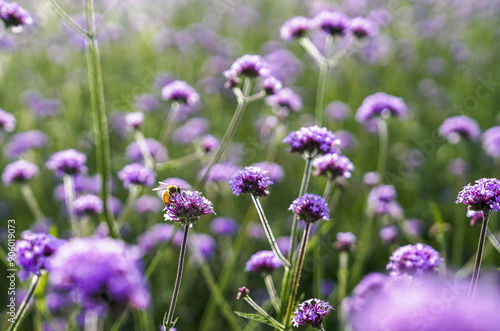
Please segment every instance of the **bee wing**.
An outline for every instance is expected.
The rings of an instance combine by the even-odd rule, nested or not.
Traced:
[[[153,191],[157,191],[164,190],[168,187],[168,184],[163,182],[157,182],[161,185],[160,186],[153,189]]]

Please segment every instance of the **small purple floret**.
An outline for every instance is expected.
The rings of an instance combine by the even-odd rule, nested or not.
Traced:
[[[358,122],[365,123],[373,119],[374,117],[379,116],[386,118],[392,115],[402,118],[406,116],[407,111],[407,107],[402,98],[397,97],[381,92],[369,96],[365,98],[362,104],[357,111],[355,117]]]
[[[466,116],[455,116],[446,119],[440,127],[439,132],[440,135],[447,138],[450,143],[455,144],[459,142],[461,137],[470,140],[474,141],[478,139],[481,133],[480,128],[476,121]]]
[[[329,11],[322,11],[314,17],[314,21],[316,26],[325,32],[333,36],[341,36],[346,34],[349,30],[350,18],[344,14],[339,12]]]
[[[15,128],[16,124],[16,119],[11,113],[7,112],[2,109],[0,109],[0,129],[2,129],[7,132],[13,132]],[[1,2],[0,5],[1,7]]]
[[[303,106],[301,97],[297,94],[290,88],[282,88],[272,95],[268,96],[266,99],[266,104],[273,107],[285,108],[289,110],[297,111],[301,110]]]
[[[91,194],[87,194],[81,196],[74,200],[74,206],[75,210],[78,215],[83,215],[100,214],[103,210],[103,204],[101,199],[99,196]]]
[[[232,190],[234,195],[238,196],[241,194],[249,193],[257,197],[263,197],[269,195],[268,186],[274,183],[267,177],[267,172],[257,167],[249,166],[234,174],[229,181]]]
[[[354,245],[357,239],[355,235],[350,232],[338,232],[336,236],[337,239],[334,245],[335,248],[341,251],[351,251],[354,249]]]
[[[294,17],[290,19],[283,24],[280,29],[280,34],[281,38],[287,41],[290,41],[294,39],[302,37],[308,34],[311,29],[313,28],[314,24],[313,20],[309,18],[298,16],[299,17]]]
[[[22,31],[23,27],[29,25],[33,24],[33,20],[30,14],[23,8],[14,2],[8,2],[0,0],[0,18],[4,23],[6,28],[12,28],[12,31],[16,33]]]
[[[313,223],[321,219],[327,221],[329,220],[329,210],[327,201],[323,198],[319,196],[312,194],[304,194],[304,195],[294,200],[290,206],[288,210],[290,210],[295,214],[299,216],[299,220],[305,221],[307,223]]]
[[[301,303],[297,308],[293,316],[292,321],[294,327],[298,327],[300,325],[310,325],[315,328],[321,329],[322,322],[324,318],[333,307],[327,302],[319,299],[310,299]]]
[[[496,158],[500,156],[500,126],[495,126],[485,131],[482,136],[482,143],[483,147],[487,154],[494,158]]]
[[[370,38],[378,34],[378,27],[376,23],[368,19],[361,17],[356,17],[350,21],[350,29],[355,36],[359,39]]]
[[[387,264],[386,269],[391,271],[391,276],[399,276],[405,274],[412,276],[419,276],[430,273],[436,272],[441,263],[441,259],[440,254],[429,245],[419,243],[414,245],[409,245],[403,246],[394,251],[390,258],[390,262]]]

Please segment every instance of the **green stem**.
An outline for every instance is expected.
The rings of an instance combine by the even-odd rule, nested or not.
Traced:
[[[358,250],[355,256],[354,263],[352,268],[351,283],[356,284],[360,277],[366,261],[369,254],[370,244],[372,238],[372,234],[374,226],[374,219],[371,214],[366,220],[363,228],[364,230],[361,234]]]
[[[101,194],[101,198],[103,202],[103,214],[111,236],[114,238],[120,237],[113,225],[114,221],[114,217],[109,207],[111,192],[108,184],[111,177],[111,163],[109,137],[104,96],[104,92],[98,43],[96,36],[95,23],[94,0],[86,0],[86,12],[87,28],[88,32],[86,42],[86,48],[87,66],[89,81],[89,85],[93,122],[93,126],[96,149],[96,153],[97,169],[102,179]]]
[[[15,317],[15,321],[10,326],[8,330],[9,331],[13,331],[17,330],[25,315],[29,307],[29,304],[34,295],[37,288],[40,282],[41,276],[37,275],[34,275],[31,284],[25,297],[20,306],[17,314]]]
[[[280,323],[271,316],[256,303],[251,298],[250,296],[247,296],[243,299],[259,313],[263,316],[274,322],[277,326],[278,325],[282,326],[282,324]]]
[[[57,16],[65,23],[75,32],[80,34],[83,36],[87,36],[88,32],[83,28],[78,25],[66,12],[59,4],[56,0],[46,0],[52,8]]]
[[[23,197],[35,219],[40,220],[45,219],[45,217],[29,185],[30,184],[22,184],[21,187],[21,192],[23,196]]]
[[[468,303],[472,303],[474,298],[476,288],[479,276],[483,253],[486,236],[486,234],[488,227],[488,222],[491,214],[491,210],[486,210],[488,211],[483,210],[483,217],[481,231],[479,240],[477,253],[470,286],[467,299]]]
[[[304,232],[302,240],[298,258],[297,263],[294,274],[292,288],[290,297],[287,308],[285,320],[285,327],[286,329],[290,328],[292,316],[293,310],[295,306],[295,300],[297,293],[300,277],[305,255],[306,251],[308,238],[310,230],[310,223],[307,223]]]
[[[276,312],[279,313],[280,309],[280,304],[276,289],[271,275],[270,273],[266,273],[264,276],[264,280],[266,285],[267,290],[269,294],[271,302]]]
[[[173,102],[171,106],[171,108],[166,120],[160,136],[160,142],[166,147],[169,141],[169,140],[172,135],[172,131],[176,122],[176,120],[178,116],[180,108],[180,104],[177,102]]]
[[[381,118],[377,118],[378,131],[379,137],[379,148],[378,163],[377,170],[379,174],[381,183],[384,183],[384,179],[386,168],[386,164],[388,156],[388,131],[387,122]]]
[[[453,229],[452,252],[452,265],[457,266],[462,265],[463,255],[463,250],[465,233],[465,229],[466,225],[465,216],[460,208],[455,208],[455,217],[453,226],[454,230]],[[465,141],[460,141],[460,156],[463,160],[467,160],[467,150],[466,146]],[[465,173],[460,176],[458,185],[456,186],[460,189],[465,185],[467,181],[466,175]],[[471,167],[467,166],[467,170]]]
[[[320,52],[311,40],[307,37],[303,37],[299,39],[299,41],[300,45],[305,49],[308,54],[312,57],[319,66],[321,66],[325,64],[326,60],[322,53]]]
[[[177,159],[171,160],[161,163],[157,163],[155,168],[159,171],[186,165],[194,161],[199,159],[203,156],[203,152],[201,150],[197,150],[197,151],[179,158]]]
[[[98,317],[97,312],[96,312],[92,310],[88,310],[85,315],[84,328],[85,331],[98,331]]]
[[[487,230],[487,236],[490,242],[496,250],[500,253],[500,244],[495,235],[488,229]]]
[[[335,187],[335,179],[331,177],[328,177],[327,186],[326,184],[325,189],[323,194],[323,198],[328,202],[329,202],[331,195]]]
[[[134,131],[134,137],[140,149],[143,156],[145,166],[150,169],[154,169],[155,167],[155,163],[152,156],[142,131],[141,131],[137,129],[135,130]]]
[[[67,211],[72,231],[74,236],[80,236],[81,234],[80,227],[76,215],[74,207],[74,198],[75,200],[74,191],[74,187],[73,176],[65,174],[63,177],[64,190],[65,194],[65,199]]]
[[[263,210],[262,206],[260,203],[259,199],[252,194],[252,200],[256,208],[267,238],[271,247],[274,252],[282,262],[285,268],[286,269],[291,267],[290,262],[284,257],[279,248],[277,244],[271,228]]]
[[[111,4],[103,15],[101,20],[98,25],[97,23],[96,29],[96,33],[99,34],[105,27],[109,20],[109,17],[117,11],[122,3],[124,3],[122,1],[114,0],[112,4]]]
[[[141,190],[141,186],[137,185],[132,185],[129,191],[128,197],[116,222],[118,226],[118,228],[122,226],[124,221],[128,216],[134,205],[139,195]]]
[[[326,61],[322,61],[319,65],[319,69],[318,84],[316,98],[315,118],[317,126],[322,126],[323,124],[325,105],[325,99],[328,81],[329,71],[330,73],[330,67]],[[333,37],[329,34],[326,39],[325,53],[325,57],[329,59],[333,44]]]
[[[194,190],[198,190],[204,186],[208,178],[209,173],[212,168],[222,157],[226,149],[231,141],[241,119],[247,103],[246,100],[250,92],[251,88],[251,80],[247,78],[244,83],[243,89],[242,98],[238,98],[238,104],[234,114],[228,127],[220,143],[219,147],[217,151],[207,166],[205,171],[198,183],[195,185]]]
[[[156,268],[158,264],[166,252],[169,247],[169,245],[175,233],[176,227],[172,228],[171,232],[169,235],[168,239],[163,244],[157,252],[153,258],[145,273],[145,279],[149,279],[149,278],[152,274]]]
[[[337,292],[338,296],[337,307],[341,307],[342,301],[345,297],[347,292],[348,282],[348,271],[349,253],[345,251],[341,251],[339,255],[339,260],[338,283],[338,290]],[[344,330],[344,322],[343,317],[342,319],[343,314],[339,314],[338,323],[339,321],[339,330]]]
[[[172,298],[168,313],[166,311],[164,318],[163,323],[165,330],[169,330],[171,326],[173,320],[173,316],[179,292],[181,282],[184,263],[187,242],[188,232],[190,227],[187,223],[184,227],[184,230],[180,253],[178,266],[176,279]]]

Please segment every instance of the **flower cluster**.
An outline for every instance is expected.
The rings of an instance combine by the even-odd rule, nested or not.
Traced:
[[[48,260],[65,241],[54,237],[51,235],[44,233],[33,233],[29,231],[24,231],[21,236],[22,240],[17,240],[15,245],[16,253],[16,262],[21,268],[19,275],[20,279],[24,281],[26,279],[31,275],[40,275],[42,269],[47,269]]]
[[[122,170],[118,172],[118,177],[123,181],[125,189],[133,185],[141,185],[150,186],[154,184],[156,176],[156,174],[150,169],[141,164],[135,163],[125,166]]]
[[[386,268],[387,270],[391,270],[391,275],[396,276],[406,274],[412,276],[420,276],[424,274],[435,272],[441,263],[441,258],[439,253],[430,246],[419,243],[415,245],[409,245],[403,246],[394,251]]]
[[[264,78],[268,77],[270,73],[267,62],[259,55],[250,55],[246,54],[239,58],[232,64],[230,68],[223,73],[227,81],[225,85],[228,88],[232,88],[238,86],[241,82],[240,76],[251,78],[255,78],[260,77]]]
[[[354,166],[351,161],[347,157],[340,154],[335,153],[323,154],[325,155],[320,156],[313,160],[312,164],[315,169],[313,174],[316,176],[327,176],[330,178],[334,179],[338,177],[351,178],[351,171],[354,170]]]
[[[468,208],[471,210],[487,212],[490,210],[496,211],[500,211],[500,181],[495,178],[483,178],[476,181],[474,185],[469,184],[463,188],[463,190],[459,192],[456,203],[463,203],[469,206]]]
[[[324,318],[333,307],[327,302],[319,299],[310,299],[301,303],[297,308],[293,316],[292,320],[293,326],[297,327],[300,325],[310,325],[315,328],[322,329],[321,325]]]
[[[172,233],[174,229],[174,225],[169,224],[160,223],[153,226],[146,232],[141,235],[137,240],[137,244],[144,252],[148,252],[152,250],[157,244],[167,242],[172,236],[172,242],[177,244],[177,241],[173,239],[176,234]],[[183,235],[178,232],[181,236]]]
[[[38,167],[34,164],[30,162],[24,160],[20,160],[11,163],[6,166],[2,175],[2,181],[5,185],[9,185],[14,182],[15,183],[21,183],[29,180],[38,173]]]
[[[392,115],[403,118],[406,116],[407,111],[407,107],[402,98],[397,97],[381,92],[369,96],[365,98],[362,104],[357,111],[355,117],[358,122],[365,123],[373,119],[377,116],[381,116],[382,118],[386,118]]]
[[[154,161],[158,163],[165,162],[168,158],[168,152],[166,148],[158,141],[154,139],[150,138],[146,138],[145,141],[148,149]],[[144,156],[140,147],[140,146],[136,140],[126,147],[125,154],[127,158],[134,162],[142,163]]]
[[[141,112],[134,112],[127,114],[125,117],[125,121],[127,125],[128,126],[133,129],[139,129],[141,126],[144,120],[144,114]]]
[[[266,98],[266,102],[269,106],[274,107],[282,108],[287,110],[298,111],[303,107],[301,97],[297,94],[290,88],[285,88],[278,90],[275,94],[271,95]]]
[[[252,166],[249,166],[234,174],[229,181],[232,190],[234,195],[238,196],[241,194],[249,193],[255,196],[261,197],[269,195],[268,187],[273,183],[267,175],[267,171],[265,171],[260,168]]]
[[[170,199],[170,203],[165,206],[165,220],[170,221],[170,220],[180,222],[184,225],[192,224],[199,220],[201,215],[215,214],[212,202],[202,196],[200,192],[194,191],[183,191],[179,194],[173,195]]]
[[[14,2],[7,2],[3,0],[0,0],[0,18],[4,23],[6,28],[12,28],[12,32],[21,32],[24,26],[31,25],[33,22],[31,15],[23,8]]]
[[[54,171],[57,176],[61,177],[66,174],[67,175],[73,175],[85,173],[87,172],[87,168],[85,165],[86,159],[86,155],[74,149],[67,149],[69,150],[64,150],[54,153],[46,163],[46,167],[50,170]]]
[[[482,143],[483,147],[488,155],[495,158],[500,156],[500,126],[495,126],[485,131],[482,136]]]
[[[288,210],[290,210],[300,218],[298,219],[304,221],[307,223],[313,223],[317,221],[322,219],[328,222],[329,218],[329,210],[327,201],[323,198],[319,196],[312,194],[304,194],[304,195],[294,200],[290,206]]]
[[[314,26],[313,21],[309,18],[298,16],[299,17],[294,17],[290,19],[283,24],[280,29],[280,34],[281,38],[288,41],[305,36]]]
[[[265,250],[266,251],[261,251],[254,254],[246,264],[245,271],[248,271],[257,273],[269,273],[282,266],[282,262],[274,252]]]
[[[162,98],[169,101],[181,103],[185,104],[189,106],[193,106],[195,104],[199,101],[199,96],[197,92],[189,85],[183,81],[176,80],[168,84],[162,88]]]
[[[103,210],[103,203],[100,197],[96,195],[92,194],[87,194],[81,196],[74,200],[74,204],[75,212],[79,215],[83,215],[100,214]]]
[[[267,175],[273,183],[281,182],[282,181],[285,174],[283,169],[279,164],[272,162],[263,161],[256,163],[252,164],[252,166],[260,168],[267,172],[266,176]]]
[[[373,188],[370,192],[368,196],[368,210],[376,215],[389,215],[395,218],[400,218],[402,215],[402,210],[400,205],[396,200],[396,192],[394,186],[390,185],[381,185]]]
[[[52,286],[59,291],[68,293],[75,302],[87,310],[94,310],[99,313],[104,313],[108,307],[124,309],[128,304],[137,309],[144,309],[148,307],[151,298],[145,286],[145,279],[138,265],[140,257],[136,248],[127,246],[124,242],[108,238],[73,238],[58,249],[49,262],[49,280]]]
[[[440,135],[447,138],[450,143],[454,144],[458,143],[461,136],[469,140],[477,140],[481,133],[480,128],[476,121],[466,116],[454,116],[446,119],[440,127],[439,132]]]
[[[238,224],[234,219],[227,217],[217,217],[212,220],[210,224],[210,228],[213,233],[224,236],[231,235],[235,234],[238,229]]]
[[[355,235],[350,232],[338,232],[336,236],[337,241],[333,244],[335,248],[341,251],[351,251],[354,249],[354,245],[357,239]]]
[[[321,128],[316,125],[315,126],[303,127],[296,131],[291,132],[284,138],[283,142],[289,144],[290,148],[289,152],[303,154],[310,157],[314,157],[319,154],[324,154],[336,152],[336,147],[341,142],[336,137],[334,133],[329,130],[325,127]]]
[[[4,152],[7,157],[11,159],[16,159],[21,156],[25,153],[34,148],[41,148],[45,147],[49,143],[49,139],[47,135],[41,131],[37,130],[29,130],[31,131],[22,132],[12,135],[10,142],[5,145]],[[1,118],[0,120],[0,126],[1,124]]]
[[[16,124],[16,119],[11,113],[7,112],[0,108],[0,129],[2,129],[7,132],[13,132],[15,128]],[[0,1],[0,5],[1,7],[1,3]]]

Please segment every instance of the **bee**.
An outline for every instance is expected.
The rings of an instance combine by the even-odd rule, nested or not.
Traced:
[[[153,189],[153,191],[165,190],[164,191],[162,197],[163,201],[165,204],[169,204],[170,202],[171,197],[177,194],[181,194],[181,187],[179,186],[173,185],[169,185],[165,183],[159,181],[160,187]]]

